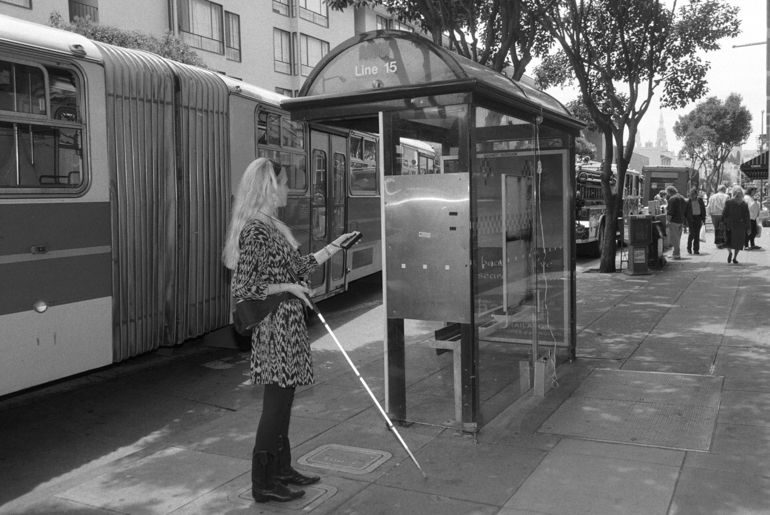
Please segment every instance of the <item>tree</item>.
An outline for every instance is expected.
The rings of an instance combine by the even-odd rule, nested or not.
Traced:
[[[718,49],[721,38],[736,36],[739,32],[738,8],[723,3],[719,0],[691,0],[678,10],[675,1],[669,9],[659,0],[560,0],[550,6],[546,0],[532,0],[535,9],[546,11],[541,21],[559,45],[558,55],[543,62],[569,63],[572,77],[577,81],[585,105],[604,138],[605,146],[601,179],[607,210],[600,264],[600,272],[615,272],[617,218],[622,215],[622,186],[614,194],[611,187],[612,167],[617,147],[617,184],[624,184],[625,176],[632,154],[638,126],[649,107],[653,95],[660,89],[662,107],[680,108],[708,93],[705,77],[709,64],[700,60],[699,53]],[[537,76],[543,85],[558,85],[564,76],[563,70],[542,70]],[[624,136],[628,129],[628,144]]]
[[[49,26],[77,33],[92,40],[127,48],[148,51],[169,59],[186,64],[207,68],[205,63],[192,48],[171,32],[167,32],[160,38],[138,31],[129,31],[110,26],[99,24],[91,21],[89,17],[82,18],[76,17],[73,23],[66,23],[59,12],[53,11],[49,18]]]
[[[520,80],[532,59],[545,54],[552,42],[540,23],[542,11],[535,8],[524,9],[524,3],[532,0],[327,0],[328,6],[340,11],[350,7],[366,7],[384,6],[389,13],[397,16],[400,21],[413,23],[430,33],[435,43],[441,44],[448,41],[452,49],[465,57],[501,72],[508,65],[513,66],[513,79]],[[546,5],[555,0],[546,0]]]
[[[721,182],[725,163],[730,157],[734,147],[744,144],[751,133],[752,116],[747,107],[742,104],[742,96],[732,92],[724,102],[716,97],[711,97],[700,103],[689,113],[680,117],[674,126],[674,132],[677,138],[683,142],[682,152],[695,162],[699,162],[705,167],[707,192],[710,194]]]

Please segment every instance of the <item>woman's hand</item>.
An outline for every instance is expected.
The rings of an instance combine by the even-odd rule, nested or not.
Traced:
[[[312,309],[312,305],[309,298],[310,290],[305,284],[300,284],[292,283],[287,285],[285,291],[292,294],[303,302],[307,307]]]

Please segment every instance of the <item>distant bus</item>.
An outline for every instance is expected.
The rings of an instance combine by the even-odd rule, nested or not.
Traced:
[[[576,164],[576,244],[588,249],[595,256],[600,255],[606,220],[606,205],[601,184],[601,173],[602,163],[594,161],[583,161]],[[629,168],[626,172],[623,199],[623,219],[629,216],[643,213],[643,176],[637,171]],[[616,188],[617,165],[612,165],[613,176],[610,182],[614,192]],[[619,241],[621,240],[620,225],[616,234]]]
[[[406,138],[400,138],[400,144],[397,150],[401,157],[397,161],[401,163],[401,175],[419,175],[441,173],[441,153],[428,143],[423,141]]]

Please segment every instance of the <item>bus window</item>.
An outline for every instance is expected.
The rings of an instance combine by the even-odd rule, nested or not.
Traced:
[[[376,196],[378,191],[377,184],[377,165],[376,140],[359,136],[351,136],[350,145],[350,161],[349,174],[350,194],[353,196]]]
[[[50,193],[61,193],[84,188],[86,180],[83,171],[83,131],[78,110],[79,98],[78,80],[71,71],[59,68],[29,65],[0,60],[0,194],[38,192],[48,189]]]
[[[282,123],[282,146],[299,149],[304,149],[304,133],[302,124],[291,120],[284,116],[285,117],[281,117]]]
[[[282,164],[282,171],[287,174],[290,194],[298,194],[308,192],[308,179],[305,162],[304,141],[304,125],[300,123],[291,121],[287,116],[276,112],[258,109],[256,117],[257,129],[257,157],[267,157]]]
[[[326,237],[326,179],[327,175],[326,162],[327,162],[326,153],[320,150],[313,150],[313,160],[312,158],[314,182],[313,186],[314,190],[312,201],[313,207],[312,211],[313,215],[312,223],[312,234],[315,239],[320,239]]]

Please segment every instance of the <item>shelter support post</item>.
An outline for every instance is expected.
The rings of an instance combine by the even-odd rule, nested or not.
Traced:
[[[404,319],[387,318],[387,379],[387,410],[391,420],[406,420],[406,397],[405,362]]]

